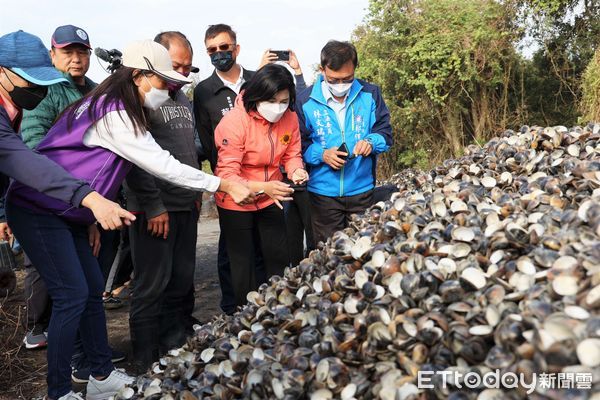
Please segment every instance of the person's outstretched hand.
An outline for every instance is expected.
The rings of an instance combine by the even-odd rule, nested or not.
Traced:
[[[222,179],[218,190],[226,193],[230,195],[236,204],[246,204],[254,201],[255,197],[248,187],[240,183],[233,181]]]
[[[113,230],[121,228],[124,224],[129,226],[136,218],[133,214],[124,209],[118,204],[105,198],[96,192],[91,192],[85,197],[81,203],[82,206],[90,209],[93,213],[98,223],[106,230]]]
[[[289,185],[280,181],[269,181],[264,184],[264,193],[273,199],[276,205],[281,209],[283,209],[283,204],[282,206],[281,201],[290,201],[294,199],[290,196],[294,191]]]

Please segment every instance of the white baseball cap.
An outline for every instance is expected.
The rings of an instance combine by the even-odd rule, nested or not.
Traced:
[[[122,61],[122,65],[131,68],[146,70],[150,71],[167,81],[178,83],[191,83],[192,80],[173,70],[172,61],[166,48],[162,45],[151,40],[143,40],[130,43],[123,51]]]

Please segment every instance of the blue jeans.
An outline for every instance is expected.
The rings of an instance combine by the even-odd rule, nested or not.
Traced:
[[[48,347],[47,351],[48,373],[47,380],[49,397],[56,399],[71,391],[71,370],[70,363],[76,336],[79,328],[84,350],[89,361],[93,376],[107,376],[114,368],[111,361],[111,351],[108,345],[105,315],[102,302],[102,294],[104,287],[103,276],[88,240],[87,227],[67,223],[55,215],[40,214],[7,202],[6,209],[9,224],[44,281],[53,303],[48,333]]]

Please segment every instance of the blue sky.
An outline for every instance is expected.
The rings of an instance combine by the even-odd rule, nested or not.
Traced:
[[[39,36],[49,49],[50,37],[57,26],[71,24],[81,27],[88,32],[93,47],[122,48],[130,41],[154,37],[158,32],[166,30],[179,30],[188,36],[194,48],[194,64],[200,68],[200,77],[207,77],[213,70],[203,44],[204,33],[208,25],[218,23],[229,23],[237,33],[241,51],[238,61],[248,69],[255,69],[265,48],[280,49],[292,48],[296,52],[307,79],[312,80],[312,65],[318,63],[320,50],[328,39],[349,40],[354,27],[361,23],[367,12],[368,0],[273,0],[219,1],[117,0],[91,1],[55,0],[50,2],[26,0],[0,0],[0,35],[21,29]],[[107,76],[93,55],[88,76],[97,82]]]

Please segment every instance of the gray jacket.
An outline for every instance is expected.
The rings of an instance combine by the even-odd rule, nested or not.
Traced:
[[[199,168],[196,152],[194,120],[192,106],[190,102],[180,89],[175,96],[157,109],[148,111],[147,116],[149,120],[149,130],[156,142],[164,149],[168,151],[181,163],[194,167]],[[190,211],[195,205],[195,201],[201,196],[201,192],[197,192],[179,187],[155,177],[137,167],[133,166],[126,179],[124,186],[128,210],[135,212],[144,212],[149,219],[168,211]]]

